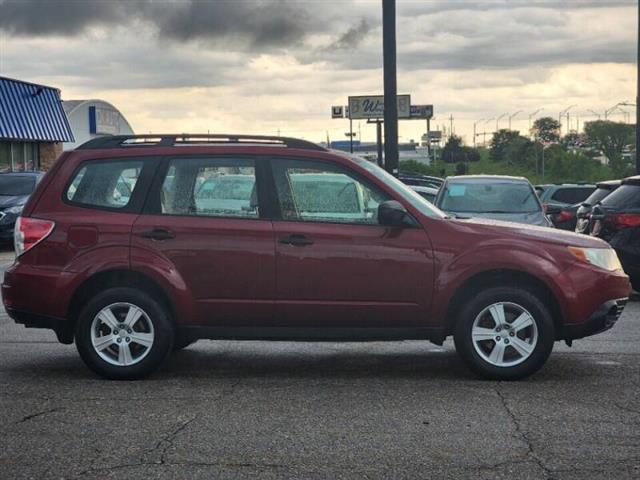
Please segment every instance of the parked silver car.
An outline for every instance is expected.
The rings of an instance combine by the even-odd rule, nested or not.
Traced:
[[[525,177],[516,177],[491,175],[448,176],[440,190],[435,202],[436,206],[450,215],[463,218],[478,217],[549,227],[553,226],[546,215],[535,191],[530,182]]]

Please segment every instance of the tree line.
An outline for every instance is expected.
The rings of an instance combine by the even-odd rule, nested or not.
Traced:
[[[560,123],[552,117],[543,117],[536,120],[528,137],[522,135],[517,130],[502,129],[493,133],[489,148],[475,148],[465,145],[460,137],[452,134],[438,156],[442,163],[433,167],[419,167],[415,164],[407,164],[402,168],[410,168],[432,174],[450,174],[477,173],[522,175],[537,183],[543,180],[549,182],[596,181],[633,175],[633,164],[635,160],[635,125],[601,120],[584,123],[584,133],[571,132],[561,138],[560,131]]]

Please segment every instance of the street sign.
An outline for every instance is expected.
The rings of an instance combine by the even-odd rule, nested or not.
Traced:
[[[332,106],[331,109],[332,118],[344,118],[343,106]]]
[[[411,105],[410,110],[410,118],[414,119],[429,119],[433,117],[433,105]]]
[[[350,96],[348,100],[351,119],[380,119],[384,118],[384,96],[378,95],[376,96]],[[410,95],[397,95],[398,114],[398,118],[410,118],[410,111],[411,107],[410,100]]]

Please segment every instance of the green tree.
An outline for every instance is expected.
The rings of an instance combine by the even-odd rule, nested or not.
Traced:
[[[603,120],[596,120],[598,121],[587,122],[584,127],[585,132],[588,142],[603,153],[608,160],[609,165],[616,176],[624,176],[627,172],[628,166],[622,157],[623,150],[626,145],[634,142],[634,125]]]
[[[534,123],[531,132],[532,136],[537,140],[543,143],[551,143],[558,142],[560,138],[560,123],[552,117],[543,117],[537,119]]]
[[[450,163],[455,163],[464,159],[463,152],[462,138],[456,135],[451,135],[444,146],[442,152],[442,158],[445,162]]]
[[[520,135],[518,131],[503,129],[494,133],[491,142],[489,153],[490,159],[501,162],[507,162],[511,164],[535,164],[535,153],[533,143],[528,139]]]

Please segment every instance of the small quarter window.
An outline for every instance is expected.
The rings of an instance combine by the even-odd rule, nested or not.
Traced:
[[[67,199],[74,203],[91,206],[120,209],[126,207],[131,199],[143,166],[143,162],[139,160],[132,160],[120,161],[114,160],[112,161],[99,161],[89,162],[78,171],[69,185],[65,194]]]

